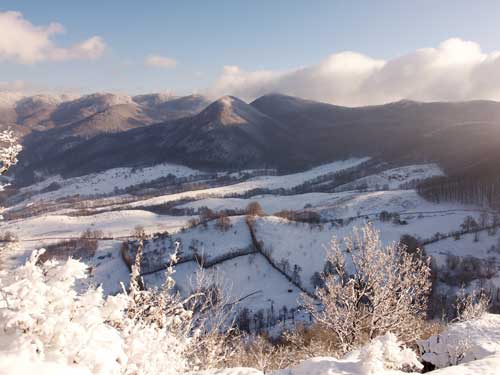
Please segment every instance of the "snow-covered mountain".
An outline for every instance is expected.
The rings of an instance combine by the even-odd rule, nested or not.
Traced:
[[[213,168],[248,168],[279,164],[284,165],[295,160],[300,153],[294,151],[292,136],[282,124],[261,113],[253,107],[234,97],[223,97],[213,103],[196,115],[147,126],[147,121],[139,121],[137,116],[127,117],[124,113],[131,113],[130,104],[116,105],[78,122],[44,132],[35,133],[25,138],[25,149],[20,158],[20,163],[16,168],[16,175],[26,177],[29,182],[36,170],[52,173],[79,175],[103,170],[108,168],[141,165],[151,165],[163,162],[175,162],[198,167]],[[167,102],[162,108],[185,110],[192,105],[200,107],[200,97],[189,97]],[[134,109],[133,113],[147,116],[151,112]],[[121,130],[134,127],[128,131]],[[89,134],[94,136],[87,140]]]
[[[112,108],[119,107],[123,111],[127,112],[126,120],[134,120],[139,124],[148,124],[192,115],[202,110],[209,103],[207,99],[200,95],[193,95],[185,97],[181,97],[170,94],[163,93],[132,96],[122,94],[104,93],[96,93],[87,95],[67,94],[41,94],[30,96],[8,93],[0,93],[0,110],[1,117],[0,126],[4,128],[10,126],[21,134],[27,134],[34,130],[40,131],[84,121],[101,112],[108,111],[114,112]],[[120,121],[120,118],[112,119],[112,115],[99,121],[105,129],[108,121]],[[127,126],[120,129],[127,130]]]
[[[276,168],[283,170],[298,170],[340,159],[369,156],[374,160],[374,164],[384,162],[396,167],[409,164],[434,162],[447,173],[453,175],[494,169],[500,156],[500,102],[476,101],[456,103],[425,103],[406,101],[374,106],[351,108],[315,102],[278,94],[266,95],[249,104],[229,95],[209,104],[206,98],[196,95],[177,98],[167,94],[153,94],[134,97],[110,94],[94,94],[67,101],[60,98],[26,98],[17,103],[23,115],[3,108],[4,123],[17,122],[24,133],[39,129],[24,138],[25,149],[15,172],[16,176],[25,183],[32,183],[34,175],[61,174],[81,175],[115,167],[146,166],[164,162],[175,162],[195,168],[214,169]],[[128,150],[135,150],[133,156]]]

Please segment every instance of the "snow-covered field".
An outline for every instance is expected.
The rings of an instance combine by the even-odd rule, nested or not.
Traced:
[[[189,197],[197,200],[177,207],[198,209],[205,206],[215,211],[226,210],[243,210],[251,202],[259,202],[268,215],[283,210],[308,210],[318,213],[323,220],[344,220],[344,225],[324,224],[320,226],[291,222],[285,219],[271,216],[258,219],[255,224],[257,239],[262,242],[275,266],[288,263],[287,275],[300,279],[300,285],[308,290],[313,291],[311,278],[315,272],[322,272],[325,262],[325,249],[334,235],[340,239],[350,234],[353,228],[371,222],[380,230],[382,242],[398,241],[404,233],[423,239],[431,238],[437,231],[445,234],[458,229],[467,215],[478,219],[482,208],[474,206],[451,203],[436,204],[426,201],[413,190],[398,190],[400,183],[441,174],[440,169],[434,165],[418,165],[396,168],[361,179],[369,191],[380,185],[389,185],[389,190],[364,192],[351,190],[333,193],[311,193],[291,195],[258,195],[247,198],[230,198],[231,194],[239,194],[258,188],[289,189],[311,180],[359,165],[368,159],[362,158],[331,163],[304,172],[281,176],[259,176],[234,185],[161,196],[125,204],[112,204],[101,208],[102,213],[86,216],[67,216],[71,210],[22,219],[8,221],[1,224],[0,231],[15,233],[21,240],[18,253],[27,253],[35,248],[66,238],[77,237],[86,229],[99,230],[107,237],[117,238],[130,236],[135,226],[143,226],[148,234],[168,231],[175,234],[170,238],[151,243],[155,252],[163,252],[161,259],[167,259],[175,241],[180,241],[183,255],[191,255],[195,250],[206,262],[249,248],[252,244],[248,228],[243,217],[231,217],[231,227],[225,232],[217,229],[214,222],[178,233],[192,217],[159,215],[135,207],[153,205]],[[77,192],[112,192],[115,186],[124,187],[171,174],[182,178],[202,173],[185,167],[170,165],[160,165],[152,168],[139,169],[133,173],[127,168],[114,169],[99,174],[61,181],[61,189],[41,196],[50,199]],[[484,235],[479,242],[473,242],[470,235],[459,241],[447,239],[429,245],[427,251],[442,265],[447,254],[485,258],[492,257],[491,248],[498,239]],[[118,246],[110,241],[101,241],[107,258],[96,260],[94,270],[96,281],[112,279],[113,288],[106,286],[107,290],[115,290],[116,277],[107,275],[115,270],[112,262],[122,262],[118,254]],[[249,255],[237,259],[237,272],[225,273],[238,292],[245,293],[241,286],[240,274],[247,274],[248,260],[256,257]],[[379,221],[380,211],[399,213],[404,225]],[[267,288],[258,294],[265,300],[278,302],[279,296]],[[26,189],[32,191],[42,189],[50,184],[49,180]],[[297,304],[296,298],[286,298],[292,308]],[[247,280],[245,287],[254,288]],[[125,271],[119,276],[127,280]],[[272,267],[268,273],[278,273]],[[149,276],[151,281],[160,276]],[[360,180],[351,183],[354,188]],[[121,211],[107,211],[113,208]]]
[[[423,164],[419,165],[413,165],[395,168],[384,171],[377,174],[366,176],[343,185],[336,188],[336,191],[341,191],[361,189],[382,189],[386,190],[391,189],[399,189],[404,185],[415,181],[422,180],[432,177],[444,175],[443,171],[435,164]]]
[[[261,310],[265,310],[273,308],[277,311],[283,307],[294,308],[299,304],[301,291],[273,268],[269,264],[261,254],[251,254],[232,259],[202,271],[195,262],[189,262],[177,265],[174,277],[181,293],[188,295],[192,286],[196,283],[197,274],[203,272],[209,281],[211,276],[220,279],[231,302],[238,302],[238,309],[247,308],[254,314]],[[144,276],[144,281],[147,286],[156,286],[163,285],[165,275],[162,271],[153,274]]]
[[[313,291],[313,275],[324,269],[326,249],[334,236],[341,239],[369,221],[380,231],[382,243],[397,241],[406,233],[421,239],[430,239],[438,232],[445,234],[458,230],[468,215],[478,220],[485,207],[452,203],[433,204],[423,199],[412,189],[401,189],[402,184],[443,173],[434,165],[419,165],[396,168],[343,185],[333,193],[318,192],[290,195],[265,194],[244,198],[230,198],[234,194],[242,194],[258,188],[288,190],[311,180],[362,164],[366,159],[352,159],[322,166],[305,172],[282,176],[260,176],[232,185],[141,199],[131,203],[119,203],[100,206],[100,213],[86,216],[69,216],[73,209],[20,219],[4,221],[0,225],[0,233],[13,232],[21,241],[12,245],[13,251],[2,254],[2,267],[13,266],[23,260],[34,249],[68,238],[75,238],[88,229],[102,231],[105,238],[99,240],[97,253],[87,262],[90,269],[90,284],[101,285],[105,294],[115,294],[120,291],[122,282],[127,285],[130,275],[120,251],[122,240],[130,236],[136,226],[142,226],[148,234],[168,231],[170,235],[150,240],[145,244],[144,254],[156,253],[164,264],[177,240],[181,245],[181,256],[190,257],[177,265],[174,277],[180,294],[188,294],[196,278],[202,271],[192,256],[198,254],[209,264],[203,271],[208,278],[217,278],[224,285],[231,302],[239,301],[239,309],[247,308],[250,314],[277,314],[284,306],[288,312],[301,307],[300,290]],[[466,336],[472,344],[472,355],[457,366],[435,370],[435,374],[494,374],[500,364],[500,356],[497,345],[500,322],[496,316],[488,316],[479,322],[452,326],[448,334],[421,344],[429,360],[442,368],[456,337]],[[36,195],[36,199],[51,201],[73,195],[112,194],[116,185],[119,189],[172,174],[181,177],[198,176],[201,172],[180,166],[165,165],[132,171],[124,168],[65,181],[56,177],[25,189],[24,194],[39,191],[57,181],[61,189]],[[263,248],[260,254],[244,216],[232,216],[227,230],[220,229],[215,220],[188,228],[188,222],[193,216],[160,215],[140,208],[174,201],[188,197],[195,200],[175,207],[198,209],[206,206],[214,211],[229,210],[243,210],[251,202],[258,201],[269,216],[255,218],[255,241]],[[373,374],[402,374],[402,372],[381,367],[380,362],[366,362],[367,353],[375,353],[390,342],[375,342],[378,348],[358,351],[342,359],[324,358],[311,359],[292,369],[280,371],[274,374],[320,375],[357,374],[371,369]],[[490,235],[483,230],[476,241],[473,234],[462,235],[460,239],[445,238],[426,245],[426,251],[441,266],[445,264],[447,255],[470,256],[482,259],[497,258],[500,232]],[[315,212],[324,221],[320,224],[293,222],[272,214],[284,210]],[[161,285],[164,281],[164,270],[143,275],[146,287]],[[239,375],[262,374],[254,369],[227,369],[213,374]],[[381,211],[399,214],[399,220],[380,221]],[[500,278],[496,274],[489,282],[500,287]],[[490,327],[496,327],[498,333],[491,333]],[[356,190],[361,184],[366,191]]]
[[[98,250],[94,257],[88,262],[92,269],[92,276],[90,280],[97,285],[102,285],[105,294],[115,294],[121,290],[120,282],[128,283],[129,277],[129,271],[120,254],[120,246],[123,240],[132,234],[136,226],[142,226],[148,234],[167,231],[174,232],[186,224],[190,217],[182,216],[175,216],[157,215],[147,211],[133,210],[127,211],[107,212],[95,215],[76,217],[61,215],[48,215],[19,220],[10,221],[2,223],[0,230],[4,233],[8,231],[16,235],[20,241],[11,252],[7,251],[2,255],[2,266],[9,266],[14,267],[23,262],[32,251],[54,243],[72,238],[78,238],[86,229],[103,231],[104,237],[115,238],[115,240],[108,239],[100,241]]]
[[[293,174],[277,176],[263,176],[255,177],[243,182],[231,185],[220,187],[166,195],[138,201],[130,204],[119,205],[123,207],[131,208],[141,206],[150,206],[162,204],[181,199],[190,198],[223,197],[229,196],[235,194],[243,194],[255,189],[291,189],[315,178],[326,175],[335,173],[359,165],[368,160],[368,158],[354,158],[346,160],[334,162],[317,167],[307,171]]]
[[[13,232],[22,240],[31,240],[39,238],[75,237],[87,229],[103,231],[104,235],[110,237],[117,237],[130,236],[136,226],[143,226],[147,233],[170,231],[175,231],[184,226],[190,218],[189,216],[174,216],[158,215],[148,211],[138,210],[129,210],[125,211],[120,211],[106,212],[94,215],[84,216],[48,215],[39,216],[31,218],[8,221],[2,224],[1,230]]]
[[[337,196],[342,196],[341,194],[319,193],[304,193],[306,194],[288,195],[257,195],[250,198],[207,198],[184,204],[179,206],[179,208],[192,208],[196,210],[202,207],[206,207],[214,211],[229,210],[244,210],[249,203],[257,201],[262,207],[265,213],[272,214],[284,210],[301,210],[309,205],[314,207],[326,205],[332,200],[336,199]]]
[[[107,194],[113,193],[117,189],[124,189],[131,186],[152,181],[156,179],[170,175],[174,176],[178,178],[202,175],[203,172],[184,166],[172,164],[159,164],[151,167],[137,168],[115,168],[107,170],[103,172],[91,174],[79,177],[65,179],[58,175],[49,177],[41,182],[29,186],[21,189],[19,193],[27,193],[34,194],[38,193],[36,197],[37,200],[50,200],[77,195],[84,196]],[[39,193],[53,184],[58,186],[57,190]]]
[[[452,203],[437,204],[426,201],[411,189],[398,189],[402,183],[443,173],[434,165],[419,165],[396,168],[362,179],[369,191],[315,192],[295,195],[258,195],[247,198],[231,198],[231,194],[241,194],[257,188],[278,189],[289,189],[320,177],[362,164],[367,158],[330,163],[304,172],[281,176],[259,176],[233,185],[160,196],[129,203],[103,206],[100,213],[86,216],[68,216],[72,209],[4,222],[0,225],[0,232],[12,232],[20,238],[15,254],[27,254],[34,249],[67,238],[75,238],[88,229],[103,231],[104,236],[115,240],[101,240],[98,252],[92,261],[94,282],[103,284],[106,292],[116,292],[120,281],[128,281],[128,271],[119,253],[119,241],[131,235],[136,226],[143,226],[148,234],[169,231],[171,237],[150,241],[144,250],[158,255],[159,268],[166,262],[176,240],[180,242],[182,255],[191,256],[195,253],[207,262],[218,261],[223,257],[231,258],[208,269],[218,269],[232,286],[235,299],[258,290],[244,305],[286,307],[293,308],[297,306],[297,286],[313,291],[312,278],[315,273],[322,271],[325,263],[325,250],[333,236],[341,239],[350,234],[354,227],[370,222],[380,231],[383,243],[398,241],[405,233],[426,241],[438,232],[445,234],[458,229],[468,215],[478,220],[483,208],[475,206]],[[177,200],[188,197],[196,200],[176,207],[198,209],[206,206],[214,211],[227,210],[243,210],[251,202],[258,201],[268,215],[284,210],[316,212],[326,222],[320,225],[293,222],[274,216],[258,218],[255,224],[257,240],[262,242],[271,264],[259,254],[248,254],[254,251],[249,229],[243,217],[232,217],[230,227],[226,232],[217,227],[214,221],[181,231],[192,217],[160,215],[138,208]],[[128,169],[116,169],[99,174],[61,181],[62,188],[52,193],[96,192],[111,192],[115,186],[128,186],[171,174],[181,177],[191,176],[201,173],[183,166],[161,165],[132,172]],[[489,236],[484,232],[476,243],[470,235],[465,235],[458,241],[448,238],[428,245],[426,251],[435,258],[439,265],[444,264],[447,254],[476,257],[486,259],[497,254],[490,250],[498,241],[498,236]],[[197,264],[193,261],[179,265],[177,277],[180,289],[186,288],[188,276],[194,273]],[[380,221],[378,214],[383,211],[400,214],[401,223]],[[163,271],[146,276],[146,282],[151,286],[161,282]],[[47,181],[26,189],[39,190],[51,183]],[[388,186],[390,190],[370,191],[380,184]],[[43,195],[44,199],[54,199],[59,196]],[[272,285],[279,286],[280,293],[273,290]],[[287,276],[295,282],[291,284]]]

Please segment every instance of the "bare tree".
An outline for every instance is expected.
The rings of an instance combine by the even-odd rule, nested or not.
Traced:
[[[138,238],[138,239],[142,239],[146,238],[146,234],[145,229],[142,225],[136,225],[132,233],[132,236]]]
[[[202,369],[220,367],[234,355],[236,350],[236,341],[240,338],[238,333],[234,328],[237,316],[236,311],[237,301],[231,300],[230,296],[231,286],[222,278],[218,272],[210,271],[200,266],[194,276],[190,280],[190,293],[192,297],[186,307],[192,312],[191,321],[191,349],[188,354],[189,362]]]
[[[336,239],[332,239],[327,259],[332,266],[331,271],[321,274],[323,287],[316,288],[316,299],[303,294],[305,306],[317,323],[332,333],[338,342],[339,354],[345,353],[371,339],[389,332],[395,333],[400,340],[407,342],[415,338],[426,311],[431,285],[430,259],[407,253],[404,245],[393,243],[383,247],[380,240],[379,232],[370,225],[366,225],[359,230],[355,228],[352,235],[344,240],[345,252]]]
[[[9,169],[9,168],[17,163],[17,155],[22,151],[22,146],[18,143],[18,139],[14,136],[13,132],[9,129],[10,130],[4,130],[0,132],[0,175],[4,175]],[[0,220],[3,220],[3,214],[4,208],[0,205]],[[0,251],[6,250],[9,246],[1,246]],[[8,185],[0,185],[0,192]]]
[[[248,204],[246,208],[246,214],[250,216],[262,216],[265,214],[261,206],[257,201],[253,201]]]
[[[1,175],[5,174],[9,169],[9,168],[17,163],[17,155],[22,151],[22,146],[18,143],[18,139],[16,138],[11,130],[4,130],[0,132],[0,164],[1,162],[0,171]]]
[[[217,219],[215,225],[216,229],[220,230],[221,232],[225,232],[229,230],[231,227],[231,221],[229,217],[226,214],[222,213],[221,213],[219,217]]]
[[[472,320],[480,317],[485,314],[488,310],[491,300],[487,293],[483,290],[475,290],[471,293],[467,293],[463,287],[459,292],[455,303],[456,315],[455,321],[463,321]]]

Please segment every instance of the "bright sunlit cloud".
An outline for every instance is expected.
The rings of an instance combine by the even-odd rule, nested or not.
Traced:
[[[45,26],[36,26],[24,18],[20,12],[8,11],[6,12],[0,12],[0,61],[8,61],[23,64],[33,64],[41,62],[54,61],[63,61],[77,59],[95,59],[101,56],[105,50],[106,46],[102,38],[98,36],[93,36],[88,39],[65,48],[55,44],[53,37],[57,34],[63,33],[64,29],[62,25],[58,23],[51,23]]]
[[[145,61],[145,65],[151,67],[168,69],[175,68],[178,62],[174,59],[169,57],[157,55],[150,55],[146,57]]]
[[[478,99],[487,99],[500,100],[500,52],[484,53],[478,43],[454,38],[443,42],[435,48],[426,48],[418,49],[411,53],[386,61],[377,59],[355,52],[342,52],[331,55],[317,64],[284,72],[264,70],[256,71],[246,71],[236,66],[225,66],[222,73],[207,92],[214,96],[230,94],[249,100],[268,93],[277,92],[330,103],[354,106],[384,103],[404,99],[410,99],[422,101],[454,101]]]

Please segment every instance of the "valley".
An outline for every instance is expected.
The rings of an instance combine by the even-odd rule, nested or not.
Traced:
[[[47,97],[17,98],[10,118],[23,146],[18,162],[4,179],[2,220],[0,224],[0,271],[17,270],[30,262],[37,249],[46,249],[38,261],[78,259],[85,264],[85,279],[74,280],[75,293],[83,293],[91,287],[111,299],[140,286],[144,293],[155,293],[167,284],[179,297],[188,300],[202,291],[216,297],[231,317],[227,317],[240,333],[279,342],[289,333],[316,327],[313,312],[324,308],[317,298],[334,266],[330,251],[337,242],[344,257],[353,255],[344,239],[372,228],[383,252],[395,244],[406,245],[405,251],[430,260],[430,293],[426,312],[429,319],[454,319],[460,295],[481,291],[489,296],[489,311],[500,312],[500,182],[495,171],[496,153],[481,159],[482,152],[500,146],[496,133],[500,105],[493,102],[441,103],[396,102],[378,106],[347,108],[281,95],[266,95],[249,104],[229,95],[214,101],[198,96],[94,94],[77,98]],[[438,364],[448,347],[425,347],[430,361]],[[465,133],[472,141],[466,148],[461,144]],[[355,273],[353,258],[346,265]]]
[[[121,168],[70,178],[55,176],[20,189],[9,197],[0,231],[20,240],[11,244],[12,250],[2,253],[3,264],[18,265],[35,249],[78,238],[86,231],[96,231],[97,248],[84,259],[91,269],[91,283],[102,286],[106,294],[118,293],[128,284],[136,247],[135,232],[139,226],[148,236],[145,242],[142,275],[146,288],[162,286],[171,254],[178,243],[180,259],[174,276],[179,293],[188,295],[198,274],[218,276],[232,301],[238,301],[239,312],[252,319],[248,329],[280,332],[294,322],[311,320],[302,309],[302,294],[313,294],[325,267],[326,249],[333,237],[341,239],[368,222],[380,231],[383,244],[398,241],[405,235],[415,238],[432,258],[437,275],[434,297],[437,302],[445,296],[450,299],[462,286],[487,288],[497,297],[500,284],[499,270],[500,236],[496,229],[496,212],[486,206],[448,202],[434,203],[422,198],[412,186],[420,181],[445,174],[437,164],[420,164],[384,169],[383,165],[365,169],[372,161],[367,157],[342,160],[288,175],[280,175],[274,170],[254,170],[206,172],[179,165],[165,163],[143,168]],[[261,211],[249,221],[248,207],[256,203]],[[473,229],[464,229],[464,222],[471,219],[483,225]],[[436,313],[442,313],[450,307],[436,302]],[[382,171],[370,175],[376,168]]]

